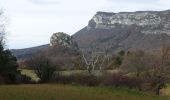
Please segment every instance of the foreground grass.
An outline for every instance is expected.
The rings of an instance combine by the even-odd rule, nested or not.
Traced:
[[[168,100],[168,98],[166,97],[160,97],[152,95],[149,95],[142,93],[126,89],[116,89],[97,87],[83,87],[79,86],[63,85],[48,84],[42,85],[38,85],[5,85],[0,86],[0,100]]]

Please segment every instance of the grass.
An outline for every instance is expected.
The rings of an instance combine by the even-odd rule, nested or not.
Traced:
[[[165,96],[166,97],[160,96],[160,97],[152,95],[148,95],[144,93],[137,92],[132,90],[124,89],[113,88],[95,87],[87,87],[75,86],[67,85],[49,84],[44,84],[40,85],[37,84],[33,85],[4,85],[0,86],[0,100],[167,100],[169,99]]]
[[[35,74],[33,70],[22,69],[21,72],[21,74],[26,75],[32,78],[32,80],[37,82],[38,80],[39,82],[39,79],[36,74]]]
[[[61,88],[58,88],[62,86],[69,88],[67,89],[63,89],[62,91],[63,93],[67,91],[69,89],[73,89],[73,91],[81,90],[82,93],[85,93],[85,95],[90,95],[84,92],[91,90],[93,92],[97,92],[94,94],[90,96],[96,96],[97,98],[96,100],[104,100],[99,98],[104,98],[104,95],[99,93],[98,92],[99,88],[98,88],[80,87],[59,85],[29,85],[20,85],[16,86],[8,86],[14,89],[12,90],[15,90],[15,88],[21,89],[22,92],[22,89],[32,88],[36,90],[37,90],[38,93],[36,94],[37,96],[43,94],[41,92],[46,90],[50,93],[55,94],[52,92],[57,91],[58,93],[58,89],[61,90]],[[102,87],[101,91],[104,91],[103,94],[104,92],[108,93],[106,94],[111,97],[113,96],[115,99],[109,99],[109,98],[106,100],[124,100],[127,98],[125,97],[134,98],[134,99],[126,99],[129,100],[168,100],[164,97],[162,97],[158,98],[154,96],[150,96],[145,94],[143,98],[141,95],[143,94],[136,92],[132,92],[126,89],[127,90],[116,89],[115,91],[115,89],[111,91],[107,92],[105,91],[107,90],[110,90],[108,89],[103,89]],[[23,74],[31,77],[33,81],[38,81],[39,79],[36,75],[33,70],[22,69],[21,72]],[[62,74],[67,75],[78,73],[87,73],[87,71],[83,70],[72,70],[68,71],[62,71]],[[166,96],[170,96],[170,85],[168,85],[165,89],[161,90],[161,95]],[[60,94],[59,96],[55,97],[56,96],[52,96],[52,99],[47,99],[50,100],[59,100],[56,98],[62,98]],[[5,88],[9,90],[7,86],[1,86],[0,89],[1,90],[1,88]],[[76,97],[80,95],[82,98],[81,94],[76,94],[72,96],[75,97]],[[113,73],[113,70],[107,70],[107,72],[112,73]],[[24,94],[20,97],[26,97],[28,96]],[[41,99],[41,97],[37,97],[41,100],[48,100],[46,99]],[[69,99],[65,99],[66,98],[62,99],[58,99],[61,100],[71,100]],[[120,99],[116,99],[115,97],[118,97],[116,96],[120,97]],[[80,99],[82,100],[92,100],[90,99]],[[97,74],[101,74],[100,72],[96,72]],[[79,100],[79,99],[70,99],[72,100]],[[141,99],[135,99],[136,98],[140,97],[139,98]],[[51,91],[49,90],[48,89],[48,88],[50,89],[51,87]],[[98,94],[100,96],[98,97],[97,96]],[[39,93],[38,91],[40,91],[40,94]],[[43,86],[45,87],[43,88],[42,86]],[[45,95],[46,94],[42,95],[45,96]],[[122,95],[122,96],[120,95],[121,93]],[[21,91],[16,91],[19,92]],[[135,94],[137,93],[138,95]],[[29,94],[32,95],[34,94]],[[166,99],[161,99],[164,98]],[[21,100],[23,99],[18,99]],[[28,100],[30,99],[25,99]],[[87,90],[88,88],[89,90]],[[1,96],[0,99],[1,100]],[[45,98],[44,96],[43,98]],[[87,98],[86,96],[85,98]],[[7,100],[9,100],[8,98]],[[17,98],[16,100],[18,100]],[[39,87],[41,88],[38,88]],[[29,93],[29,90],[28,91]],[[95,91],[96,90],[98,91]],[[1,95],[1,92],[0,93]],[[130,92],[132,93],[129,93]],[[125,94],[122,94],[123,93]]]

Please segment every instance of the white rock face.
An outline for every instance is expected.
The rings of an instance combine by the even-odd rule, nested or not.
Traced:
[[[76,46],[76,42],[74,41],[72,37],[67,34],[62,32],[57,32],[59,33],[55,33],[51,36],[50,41],[50,46],[60,45],[61,46],[71,47],[75,47]]]
[[[158,34],[165,33],[170,34],[170,11],[168,10],[166,11],[148,11],[134,12],[130,12],[112,13],[98,12],[92,19],[89,23],[87,29],[93,29],[91,28],[100,29],[108,29],[115,28],[117,24],[124,26],[132,25],[136,25],[142,28],[143,29],[142,33],[147,34]]]

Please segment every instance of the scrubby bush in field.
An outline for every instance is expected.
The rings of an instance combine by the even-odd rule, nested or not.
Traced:
[[[56,79],[53,79],[53,82],[61,83],[66,84],[73,84],[77,85],[90,86],[96,86],[100,84],[100,78],[96,76],[89,74],[73,74],[71,75],[67,75],[69,76],[64,75],[66,76],[62,75],[58,75],[54,78]]]
[[[68,84],[72,84],[73,80],[72,77],[64,75],[55,75],[55,78],[52,79],[51,82],[55,83]]]
[[[31,79],[32,78],[25,75],[21,75],[19,80],[21,84],[22,83],[27,84],[32,83]]]
[[[160,53],[154,54],[150,54],[143,51],[138,51],[132,52],[126,55],[124,59],[123,64],[121,66],[121,70],[124,72],[128,73],[133,74],[133,76],[137,77],[137,78],[145,80],[147,84],[151,84],[150,85],[151,90],[155,92],[156,95],[158,95],[160,94],[160,90],[164,88],[166,86],[168,78],[169,78],[170,73],[169,68],[170,70],[170,47],[165,44],[165,39],[167,36],[163,34],[162,37],[162,46],[159,52]]]
[[[126,73],[124,74],[129,73],[133,73],[135,77],[140,78],[142,77],[142,73],[148,71],[146,70],[150,69],[150,66],[152,66],[152,62],[151,64],[153,58],[152,56],[148,54],[143,51],[134,51],[136,52],[132,52],[125,55],[127,56],[125,56],[122,64],[120,68],[122,69],[120,70]]]
[[[42,55],[38,55],[34,57],[33,57],[27,61],[27,63],[34,71],[36,75],[40,78],[40,82],[44,82],[42,83],[47,82],[48,82],[52,79],[54,75],[57,70],[56,66],[53,65],[53,64],[49,59]]]
[[[111,75],[107,75],[103,80],[102,84],[105,86],[121,87],[125,87],[132,88],[140,89],[141,87],[142,81],[138,79],[134,78],[119,74],[109,74]]]
[[[119,74],[109,74],[101,76],[97,76],[90,74],[73,74],[69,75],[57,75],[52,81],[52,82],[66,84],[82,85],[85,86],[100,86],[98,85],[106,86],[123,87],[133,88],[140,89],[141,87],[142,81],[138,79],[134,78],[130,78],[130,77]]]
[[[75,83],[82,85],[91,86],[96,86],[100,84],[100,82],[99,77],[95,76],[91,74],[85,74],[87,75],[83,74],[76,74],[72,76],[75,78]]]

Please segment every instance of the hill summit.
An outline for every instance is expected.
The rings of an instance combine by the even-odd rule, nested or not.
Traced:
[[[169,38],[170,32],[170,10],[165,10],[167,11],[147,11],[127,12],[114,13],[102,12],[97,12],[89,22],[88,25],[73,35],[81,49],[89,49],[101,51],[107,49],[109,52],[114,53],[120,50],[132,50],[136,49],[145,50],[151,50],[160,48],[161,42],[161,34],[166,34],[167,36],[166,35],[167,44],[170,45],[170,36]]]

